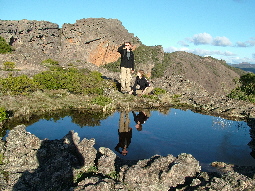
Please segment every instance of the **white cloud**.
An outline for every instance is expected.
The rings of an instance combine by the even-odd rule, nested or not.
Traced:
[[[247,42],[242,42],[238,41],[237,43],[236,41],[236,46],[239,47],[247,47],[249,46],[245,43]]]
[[[210,44],[211,43],[213,38],[212,37],[210,34],[206,33],[198,33],[200,34],[195,34],[190,41],[194,43],[196,45],[206,44]]]
[[[225,36],[221,37],[217,37],[213,38],[210,34],[206,33],[198,33],[200,34],[195,34],[194,36],[190,38],[188,38],[184,39],[188,42],[193,43],[195,45],[206,45],[221,46],[225,47],[226,46],[231,46],[232,44],[232,42],[226,37]],[[184,45],[184,42],[182,41],[177,42],[180,44],[183,43]],[[242,44],[239,41],[240,45]]]
[[[250,38],[250,40],[243,42],[238,41],[236,44],[237,47],[250,47],[255,46],[255,38]]]
[[[230,40],[226,37],[222,36],[224,37],[217,37],[213,39],[212,45],[217,46],[231,46],[232,44]]]

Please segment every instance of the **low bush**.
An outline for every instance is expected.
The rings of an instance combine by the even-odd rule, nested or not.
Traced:
[[[120,72],[120,59],[117,60],[117,61],[107,64],[106,64],[101,67],[105,68],[110,71],[115,72]]]
[[[16,63],[7,61],[3,63],[4,69],[4,70],[8,71],[12,71],[15,67],[15,64]]]
[[[1,107],[0,108],[0,122],[2,122],[2,121],[7,119],[7,114],[5,108]]]
[[[2,37],[0,35],[0,53],[6,53],[14,51],[13,50],[13,48],[8,44],[7,44],[6,40]]]
[[[98,96],[96,97],[92,100],[93,105],[94,104],[95,104],[103,106],[110,104],[112,101],[112,99],[108,97],[102,96]]]
[[[234,99],[245,100],[255,103],[255,74],[251,73],[249,73],[240,77],[240,79],[238,81],[239,85],[240,84],[236,89],[232,90],[230,94],[228,94],[228,98],[229,97]]]
[[[32,79],[25,75],[20,75],[22,76],[14,77],[10,76],[7,78],[0,79],[0,87],[1,93],[5,94],[5,95],[9,94],[10,95],[21,95],[21,94],[25,95],[38,89],[38,84]]]
[[[47,59],[41,62],[42,65],[51,66],[55,65],[59,65],[59,62],[49,58],[50,59]]]
[[[35,82],[37,82],[41,87],[43,89],[55,90],[60,89],[67,89],[69,92],[74,93],[95,94],[102,94],[103,90],[102,91],[103,88],[100,82],[103,80],[101,76],[101,73],[97,72],[91,72],[83,70],[84,71],[73,68],[71,68],[64,70],[64,69],[52,71],[46,71],[35,75],[34,78]]]
[[[41,62],[41,65],[48,67],[50,70],[59,70],[63,68],[61,66],[60,68],[59,62],[49,58],[50,59],[47,59]]]
[[[88,94],[98,95],[102,95],[104,88],[117,88],[111,83],[109,83],[104,80],[99,72],[95,71],[91,72],[91,71],[85,69],[83,70],[79,70],[74,68],[66,69],[59,68],[58,70],[54,70],[46,71],[40,73],[33,76],[33,78],[30,78],[25,75],[20,76],[16,77],[11,76],[11,75],[7,78],[0,79],[0,92],[5,95],[23,95],[40,89],[43,90],[47,89],[48,90],[59,90],[61,89],[66,90],[71,93],[79,94],[83,94],[90,95]]]
[[[154,88],[153,93],[156,95],[165,94],[166,92],[166,90],[159,88]]]

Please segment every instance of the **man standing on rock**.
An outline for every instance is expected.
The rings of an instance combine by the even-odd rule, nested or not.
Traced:
[[[121,55],[121,61],[120,65],[121,73],[120,72],[121,89],[122,93],[127,93],[131,91],[131,80],[132,78],[131,73],[135,72],[134,71],[134,54],[131,48],[132,48],[131,43],[129,42],[125,42],[123,45],[118,48],[118,51]]]

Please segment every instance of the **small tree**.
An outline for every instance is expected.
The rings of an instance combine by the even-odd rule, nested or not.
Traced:
[[[7,43],[5,39],[4,38],[0,36],[0,53],[4,53],[11,52],[13,50],[11,46],[8,44]]]

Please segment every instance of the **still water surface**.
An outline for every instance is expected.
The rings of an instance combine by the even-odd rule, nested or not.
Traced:
[[[132,112],[129,112],[130,123],[129,125],[132,129],[132,135],[131,142],[128,148],[128,153],[125,157],[115,151],[118,156],[127,159],[146,159],[156,154],[164,156],[171,154],[176,156],[182,153],[188,153],[193,155],[196,159],[200,161],[201,165],[206,165],[214,161],[221,161],[238,165],[255,166],[255,160],[250,154],[252,150],[247,144],[252,140],[249,133],[250,127],[244,122],[227,120],[222,118],[195,113],[189,110],[185,111],[178,109],[170,109],[166,115],[157,111],[151,111],[149,117],[142,127],[142,131],[136,131],[134,118]],[[96,142],[95,147],[97,149],[102,146],[107,147],[114,151],[115,146],[119,143],[119,137],[118,133],[120,113],[117,112],[105,119],[100,121],[100,125],[96,126],[80,126],[72,122],[72,118],[69,116],[64,117],[56,121],[42,119],[26,128],[27,131],[42,139],[46,138],[51,140],[63,138],[71,129],[78,133],[81,139],[86,138],[95,138]]]

